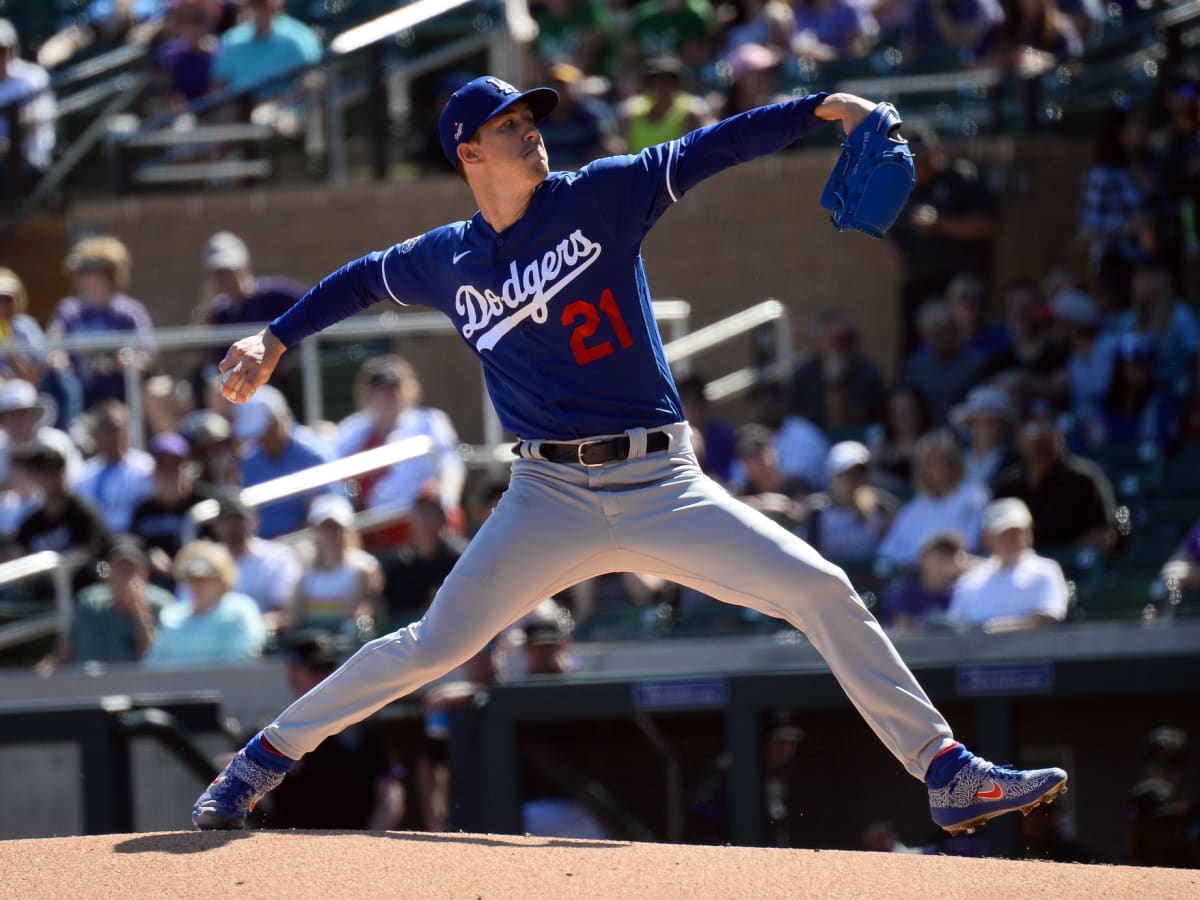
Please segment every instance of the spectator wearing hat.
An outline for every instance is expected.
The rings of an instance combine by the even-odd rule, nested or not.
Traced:
[[[215,291],[213,298],[205,312],[208,323],[215,325],[269,322],[291,307],[306,292],[306,287],[296,279],[274,276],[257,276],[254,272],[248,247],[240,237],[230,231],[221,231],[212,235],[206,243],[203,254],[204,267]]]
[[[166,668],[175,666],[243,662],[260,656],[267,637],[267,631],[257,605],[251,598],[235,590],[238,579],[238,566],[227,549],[211,541],[200,540],[184,545],[175,560],[175,580],[186,587],[186,597],[168,606],[161,612],[159,632],[144,659],[147,668]]]
[[[237,566],[237,590],[253,599],[268,622],[273,626],[283,620],[295,594],[295,588],[303,570],[301,561],[289,546],[278,541],[265,539],[257,535],[258,522],[255,511],[243,501],[238,488],[222,488],[216,495],[219,510],[209,526],[217,541],[229,551]]]
[[[1099,309],[1090,296],[1076,288],[1068,287],[1057,291],[1051,303],[1052,314],[1069,350],[1064,371],[1069,408],[1077,423],[1086,430],[1100,416],[1116,364],[1118,335],[1102,331]]]
[[[603,156],[608,156],[620,151],[621,143],[616,133],[616,122],[611,108],[583,92],[583,73],[578,67],[566,62],[558,62],[548,68],[545,84],[558,92],[559,102],[552,111],[537,123],[548,153],[552,153],[558,165],[572,170]]]
[[[179,114],[189,104],[205,96],[210,90],[212,67],[219,44],[214,31],[218,4],[212,4],[202,0],[202,2],[176,2],[169,12],[169,26],[174,35],[163,41],[154,53],[152,73],[155,101],[152,112],[164,110]]]
[[[364,642],[374,636],[383,584],[382,570],[376,558],[362,549],[355,524],[353,506],[345,496],[323,495],[314,499],[308,514],[308,526],[313,529],[314,554],[311,563],[299,579],[289,617],[293,627],[325,630]]]
[[[896,566],[911,567],[916,564],[921,548],[930,537],[942,531],[953,530],[962,534],[968,550],[978,546],[981,517],[989,498],[988,490],[980,484],[965,480],[963,454],[953,434],[945,430],[936,430],[921,438],[914,453],[913,478],[916,494],[901,507],[879,547],[879,557]]]
[[[402,621],[415,621],[432,600],[435,593],[448,576],[465,548],[465,541],[448,529],[445,511],[435,496],[426,494],[418,498],[409,515],[410,534],[409,541],[384,560],[384,595],[388,613],[394,625]]]
[[[744,0],[735,6],[731,18],[719,17],[718,60],[723,61],[732,68],[734,59],[770,61],[768,67],[778,64],[782,55],[789,52],[791,38],[795,31],[795,13],[791,5],[781,0]],[[744,45],[754,45],[755,49],[743,58],[734,55]],[[759,53],[760,49],[769,50],[769,56]]]
[[[793,5],[796,17],[795,33],[791,43],[792,52],[799,58],[812,60],[819,63],[842,59],[857,59],[866,55],[872,47],[878,34],[878,25],[868,6],[844,0],[798,0]]]
[[[16,272],[6,267],[0,267],[0,344],[6,345],[12,352],[0,357],[0,378],[21,378],[36,385],[40,382],[46,351],[45,335],[36,319],[26,313],[28,299],[24,284]]]
[[[41,501],[19,525],[13,540],[26,554],[48,550],[61,553],[77,551],[94,560],[102,558],[110,544],[110,535],[101,514],[89,503],[73,495],[68,489],[66,460],[60,451],[51,445],[35,443],[17,451],[12,462],[21,466],[28,474]]]
[[[84,408],[90,408],[104,399],[125,399],[124,365],[128,362],[144,371],[156,353],[153,338],[153,325],[149,313],[141,302],[124,293],[130,281],[132,261],[128,250],[122,242],[109,234],[84,238],[72,248],[66,259],[65,267],[73,282],[75,293],[59,302],[48,327],[48,335],[51,339],[101,333],[133,332],[128,345],[119,351],[72,351],[71,360],[82,385]]]
[[[354,394],[359,410],[340,422],[334,444],[335,455],[341,458],[389,443],[415,437],[428,437],[433,443],[433,452],[357,477],[359,506],[364,509],[409,509],[424,493],[434,493],[452,525],[462,531],[461,497],[466,475],[465,465],[458,453],[459,439],[453,424],[445,411],[422,405],[422,386],[415,369],[407,360],[395,355],[386,355],[366,361],[356,376]],[[368,535],[368,546],[398,545],[408,540],[407,528],[402,524],[381,534]]]
[[[861,349],[859,330],[849,316],[841,310],[829,309],[817,315],[813,329],[813,349],[800,357],[788,381],[788,410],[827,432],[866,426],[882,419],[885,393],[882,371]]]
[[[915,571],[902,574],[893,580],[887,589],[882,602],[881,617],[887,626],[905,632],[934,628],[944,623],[946,611],[950,604],[954,584],[968,570],[971,557],[967,554],[963,537],[958,531],[941,531],[929,537],[920,548]]]
[[[1155,360],[1154,371],[1161,385],[1184,397],[1191,392],[1193,371],[1200,344],[1200,328],[1195,313],[1176,293],[1169,261],[1162,253],[1141,254],[1134,263],[1130,286],[1131,307],[1113,318],[1112,327],[1117,333],[1135,332],[1148,339],[1153,349]]]
[[[71,612],[70,623],[53,653],[39,664],[39,673],[49,674],[60,666],[90,663],[135,663],[144,656],[155,636],[160,612],[174,601],[172,594],[149,582],[151,568],[149,560],[139,543],[125,536],[117,540],[104,558],[103,580],[85,588],[76,595]]]
[[[1016,412],[1006,391],[996,386],[981,385],[971,390],[965,402],[952,409],[950,419],[953,426],[966,432],[966,446],[964,450],[964,477],[969,481],[983,485],[990,493],[1000,472],[1018,459],[1012,440],[1012,433],[1016,420]]]
[[[0,18],[0,205],[10,206],[33,187],[37,179],[50,167],[56,143],[57,106],[48,73],[41,65],[21,58],[18,33],[9,20]],[[20,133],[11,135],[8,108],[18,105],[17,119]]]
[[[955,583],[946,619],[953,624],[980,627],[992,631],[1032,628],[1063,621],[1068,614],[1068,589],[1061,567],[1056,561],[1039,556],[1033,551],[1033,519],[1027,506],[1016,497],[1006,497],[991,502],[984,511],[982,531],[988,558],[964,574]]]
[[[1115,543],[1115,502],[1111,483],[1102,470],[1089,460],[1068,453],[1064,428],[1055,411],[1045,403],[1037,403],[1020,425],[1017,432],[1017,447],[1020,460],[1001,473],[996,483],[995,497],[1016,497],[1025,503],[1033,517],[1034,547],[1044,553],[1050,548],[1078,547],[1107,552]]]
[[[242,485],[247,487],[299,472],[335,459],[334,451],[307,428],[294,423],[287,401],[279,390],[265,384],[251,399],[236,406],[234,411],[233,434],[249,448],[241,463]],[[332,492],[335,488],[330,487],[292,496],[265,504],[258,509],[260,536],[274,538],[305,527],[307,505],[316,494]]]
[[[241,477],[239,456],[229,420],[215,411],[204,409],[189,414],[181,421],[181,432],[190,445],[191,459],[196,465],[195,485],[198,492],[210,494],[221,488],[239,486]]]
[[[52,399],[38,393],[29,381],[15,378],[6,382],[0,390],[0,484],[8,484],[9,459],[11,454],[36,442],[56,448],[66,461],[68,482],[73,485],[81,475],[83,463],[78,447],[67,433],[53,426],[54,412]]]
[[[1135,331],[1119,335],[1117,351],[1117,364],[1104,402],[1099,431],[1102,441],[1131,442],[1150,442],[1168,453],[1179,443],[1181,431],[1181,415],[1179,399],[1174,392],[1160,383],[1156,371],[1156,354],[1149,339]]]
[[[100,402],[90,415],[92,421],[91,434],[96,453],[85,462],[75,492],[101,511],[108,529],[115,534],[129,531],[133,511],[140,502],[154,494],[154,477],[155,461],[149,453],[131,446],[129,410],[120,400],[111,399]]]
[[[382,730],[368,720],[330,737],[289,772],[287,782],[272,792],[263,825],[273,829],[307,829],[387,831],[399,827],[405,809],[404,772]],[[306,630],[289,639],[285,657],[287,680],[294,696],[300,697],[331,674],[341,662],[327,634]]]
[[[870,452],[866,446],[856,441],[844,441],[835,444],[830,448],[825,465],[827,491],[808,497],[805,530],[807,541],[829,560],[843,565],[872,559],[899,506],[898,498],[868,483]]]
[[[637,153],[650,146],[676,139],[693,130],[714,121],[711,112],[704,100],[685,91],[683,63],[678,57],[668,55],[650,58],[641,66],[641,90],[622,104],[619,110],[619,126],[628,153]]]
[[[737,44],[724,58],[730,79],[719,114],[721,118],[748,111],[779,100],[779,75],[782,62],[787,58],[787,51],[774,46],[752,41]],[[780,5],[772,0],[765,5],[768,9]],[[786,7],[789,17],[794,15],[790,7]]]
[[[143,542],[153,563],[156,577],[168,589],[175,587],[170,578],[174,558],[184,542],[191,509],[205,498],[195,488],[189,442],[176,432],[161,432],[153,438],[150,445],[150,454],[154,462],[153,479],[154,494],[137,505],[132,513],[129,530]]]

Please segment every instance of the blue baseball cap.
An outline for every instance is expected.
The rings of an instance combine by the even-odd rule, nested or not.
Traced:
[[[558,93],[550,88],[540,87],[522,92],[496,76],[482,76],[468,82],[452,94],[441,114],[439,122],[440,137],[444,153],[451,165],[457,167],[457,147],[461,142],[469,140],[478,128],[513,104],[522,100],[528,103],[536,119],[540,120],[554,109],[558,101]]]

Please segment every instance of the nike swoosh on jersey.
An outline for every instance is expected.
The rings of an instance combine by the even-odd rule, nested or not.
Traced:
[[[452,264],[457,264],[460,260],[472,251],[469,250],[454,254],[452,258]]]

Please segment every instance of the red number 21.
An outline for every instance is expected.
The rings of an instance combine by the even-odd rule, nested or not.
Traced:
[[[612,342],[605,340],[589,345],[586,340],[594,336],[600,324],[600,315],[595,304],[582,300],[577,300],[564,307],[560,320],[563,326],[575,325],[570,342],[577,364],[584,365],[607,356],[613,352]],[[598,308],[605,313],[622,348],[631,347],[633,340],[616,304],[611,289],[604,289]]]

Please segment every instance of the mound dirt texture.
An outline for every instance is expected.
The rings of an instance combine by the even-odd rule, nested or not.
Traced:
[[[24,898],[255,898],[281,896],[300,898],[599,898],[915,898],[1167,898],[1200,896],[1200,871],[868,853],[579,841],[530,837],[404,833],[261,832],[173,833],[94,836],[0,842],[0,869],[5,896]]]

